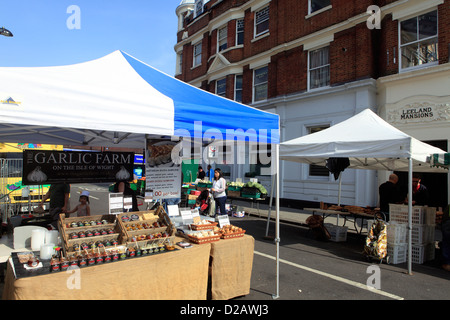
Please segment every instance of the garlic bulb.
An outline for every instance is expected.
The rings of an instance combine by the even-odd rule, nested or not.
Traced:
[[[130,176],[131,176],[129,172],[126,170],[124,166],[121,166],[121,168],[116,174],[116,179],[119,181],[124,181],[129,180]]]
[[[47,180],[47,176],[43,171],[42,173],[41,168],[42,167],[38,166],[29,173],[27,177],[29,181],[36,182],[42,182]]]

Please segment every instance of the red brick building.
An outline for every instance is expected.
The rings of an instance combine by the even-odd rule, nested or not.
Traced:
[[[182,0],[177,9],[179,21],[176,47],[177,57],[177,78],[203,89],[252,106],[277,113],[281,119],[281,142],[331,126],[369,107],[395,126],[419,139],[447,149],[450,136],[450,68],[449,59],[450,37],[450,0],[356,0]],[[281,162],[281,198],[309,201],[337,202],[337,185],[325,169],[313,166]],[[378,185],[383,182],[388,173],[359,170],[347,170],[343,176],[342,204],[376,205]],[[435,186],[436,176],[429,176],[427,180],[433,190],[438,190],[431,205],[448,203],[448,175],[440,175]],[[410,107],[419,110],[423,107],[432,108],[434,116],[412,121],[399,121],[397,115]],[[249,167],[230,168],[230,179],[235,178],[254,168]]]

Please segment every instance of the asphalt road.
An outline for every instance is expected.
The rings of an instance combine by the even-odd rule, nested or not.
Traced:
[[[439,253],[437,249],[437,259],[422,265],[413,264],[413,274],[408,276],[406,263],[394,265],[367,261],[362,253],[365,237],[351,233],[348,234],[346,242],[316,241],[304,226],[281,223],[280,230],[279,268],[280,272],[278,291],[276,280],[276,247],[273,240],[265,240],[267,220],[247,215],[243,218],[231,218],[232,223],[243,228],[255,238],[255,246],[250,295],[234,298],[234,302],[257,301],[274,301],[273,295],[278,295],[275,300],[381,300],[450,300],[450,273],[439,268]],[[80,192],[86,190],[90,192],[91,215],[102,214],[108,212],[108,185],[104,184],[99,185],[91,184],[87,185],[75,184],[71,186],[71,207],[76,206]],[[269,224],[270,235],[274,235],[274,223]]]

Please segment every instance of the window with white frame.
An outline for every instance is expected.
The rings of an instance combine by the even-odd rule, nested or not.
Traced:
[[[268,87],[268,66],[265,66],[254,70],[253,89],[253,101],[255,102],[265,100],[267,99]]]
[[[310,164],[309,167],[309,176],[314,177],[329,177],[329,171],[327,167],[318,165]],[[322,130],[329,128],[329,125],[319,125],[321,126],[317,126],[309,127],[307,129],[309,134],[321,131]]]
[[[195,17],[196,17],[202,14],[203,12],[203,0],[196,0],[195,5]]]
[[[177,59],[178,59],[177,74],[181,74],[182,72],[183,55],[183,54],[181,51],[179,54],[178,52]]]
[[[236,75],[235,78],[234,98],[234,100],[238,102],[242,102],[242,92],[243,76],[241,75]]]
[[[244,19],[240,19],[236,21],[236,45],[240,45],[244,43]]]
[[[194,58],[193,63],[193,67],[195,67],[201,64],[202,54],[202,40],[194,45],[194,52],[193,54]]]
[[[227,26],[226,26],[224,27],[223,27],[218,30],[218,35],[217,33],[218,38],[217,42],[218,44],[217,49],[218,47],[218,52],[219,52],[226,49],[227,47]]]
[[[400,39],[401,69],[403,69],[420,66],[425,64],[436,63],[438,62],[438,21],[437,10],[429,12],[400,22]]]
[[[330,5],[331,5],[331,0],[309,0],[309,12],[310,14],[314,12],[322,9]]]
[[[313,89],[321,87],[329,86],[330,82],[330,74],[329,51],[329,46],[315,50],[309,52],[309,89]]]
[[[226,95],[226,78],[222,78],[224,79],[217,80],[216,83],[216,93],[217,95],[225,97]]]
[[[260,10],[255,13],[255,28],[254,37],[256,37],[265,33],[269,31],[269,6],[266,6],[266,7]]]

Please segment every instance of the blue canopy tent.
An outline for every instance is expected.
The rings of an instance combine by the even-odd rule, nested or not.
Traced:
[[[201,137],[208,131],[220,132],[224,137],[233,135],[237,138],[279,144],[279,119],[277,115],[253,108],[202,90],[163,73],[121,51],[116,51],[104,57],[79,64],[51,67],[0,67],[0,142],[21,142],[16,139],[32,143],[100,145],[111,144],[142,148],[142,134],[177,136]]]
[[[146,135],[187,137],[193,139],[201,139],[206,135],[222,136],[222,140],[245,140],[262,143],[275,144],[275,154],[278,155],[279,134],[279,116],[210,93],[178,80],[157,70],[122,51],[115,51],[107,56],[83,63],[63,66],[45,67],[0,67],[0,142],[17,142],[92,146],[144,148]],[[279,222],[277,213],[277,297],[279,280],[278,262],[279,236]],[[278,156],[276,156],[275,170],[278,174]],[[279,203],[277,198],[277,212],[279,212]]]

